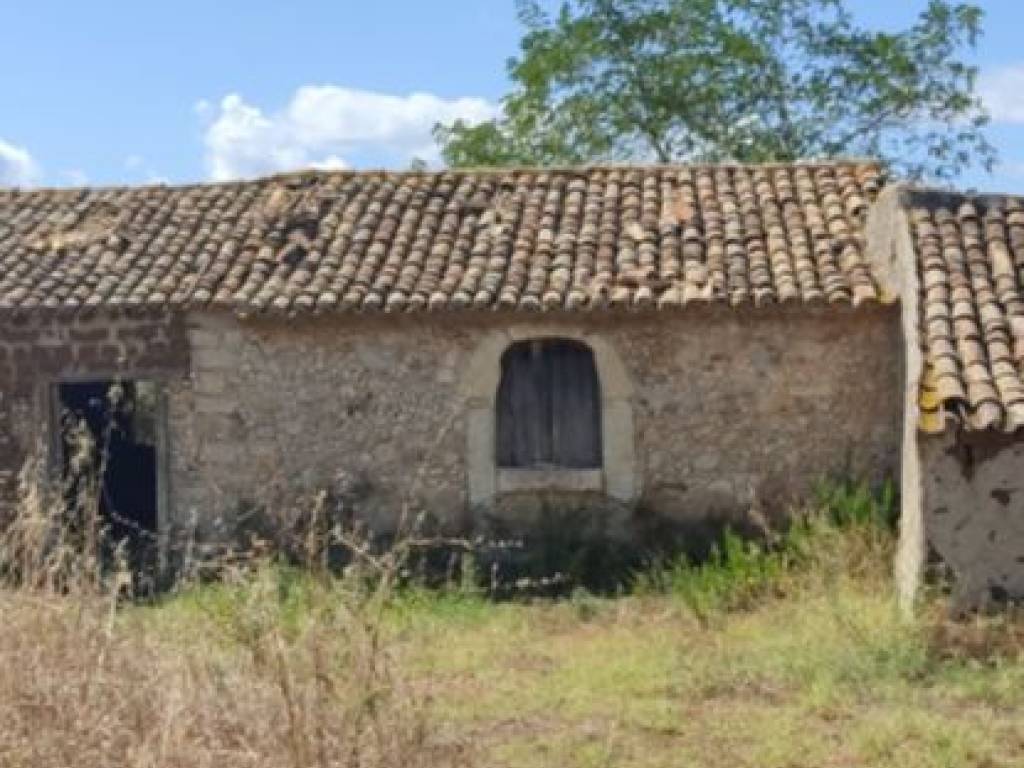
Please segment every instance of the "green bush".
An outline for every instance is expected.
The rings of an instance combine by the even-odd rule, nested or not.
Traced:
[[[694,563],[684,557],[655,567],[636,575],[636,589],[642,593],[670,593],[680,598],[702,622],[718,611],[748,607],[767,592],[776,591],[787,568],[785,551],[781,550],[770,551],[755,542],[745,540],[729,530],[724,533],[721,543],[714,546],[710,556],[704,563]]]
[[[676,596],[691,610],[701,623],[707,623],[717,613],[751,608],[764,598],[785,596],[803,587],[809,577],[824,579],[887,569],[897,514],[894,486],[887,482],[876,492],[863,482],[821,482],[816,491],[817,505],[807,514],[797,516],[786,531],[771,543],[748,540],[727,529],[706,560],[697,562],[684,557],[655,565],[634,575],[634,587],[640,593],[668,593]]]
[[[857,527],[873,527],[882,530],[894,530],[898,521],[898,509],[896,487],[892,480],[886,480],[876,492],[868,483],[849,479],[836,480],[832,479],[819,482],[816,487],[814,496],[817,507],[825,511],[831,521],[840,528]]]

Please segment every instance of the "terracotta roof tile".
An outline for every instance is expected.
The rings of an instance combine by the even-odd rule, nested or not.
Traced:
[[[963,196],[913,190],[905,200],[917,257],[920,342],[924,359],[919,398],[921,430],[939,433],[952,424],[970,430],[1001,429],[1011,432],[1024,425],[1024,296],[1024,199]]]
[[[307,172],[245,182],[175,187],[39,190],[0,189],[0,311],[118,307],[229,308],[241,313],[364,310],[406,311],[481,308],[520,310],[570,310],[611,306],[670,307],[696,302],[860,302],[879,298],[864,251],[865,210],[883,182],[877,165],[841,163],[818,165],[674,167],[615,167],[567,170],[503,170],[429,173]],[[1006,291],[1002,281],[991,290]]]

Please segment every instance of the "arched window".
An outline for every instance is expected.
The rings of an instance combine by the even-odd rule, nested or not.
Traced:
[[[546,339],[519,342],[510,346],[502,356],[496,410],[497,466],[505,468],[560,468],[589,469],[602,467],[602,450],[600,385],[591,349],[583,343],[562,339]]]

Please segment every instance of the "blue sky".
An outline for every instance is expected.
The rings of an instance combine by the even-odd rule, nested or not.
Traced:
[[[254,175],[298,166],[405,167],[413,155],[437,162],[428,129],[438,118],[488,116],[508,86],[504,62],[516,52],[520,32],[511,0],[396,0],[270,3],[259,0],[176,0],[170,3],[36,0],[7,5],[3,10],[4,41],[0,53],[0,183],[45,185],[175,182]],[[995,118],[989,134],[1001,151],[1000,165],[992,176],[979,170],[962,179],[962,184],[981,189],[1024,193],[1024,52],[1019,43],[1024,17],[1022,0],[979,0],[986,13],[986,34],[974,58],[982,70],[982,88]],[[908,24],[926,0],[849,0],[849,7],[867,23],[884,26]]]

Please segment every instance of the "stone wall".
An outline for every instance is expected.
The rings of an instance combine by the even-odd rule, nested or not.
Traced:
[[[239,321],[230,316],[205,315],[192,318],[190,336],[193,358],[193,420],[172,425],[176,517],[230,527],[238,510],[279,502],[284,492],[310,493],[339,482],[349,489],[362,511],[381,528],[391,528],[404,507],[426,508],[439,519],[461,527],[465,511],[464,426],[457,390],[458,364],[472,346],[474,331],[439,327],[428,322],[408,322],[401,318]]]
[[[0,505],[10,503],[15,493],[18,473],[32,450],[50,448],[52,439],[52,385],[60,381],[91,378],[100,379],[117,377],[153,379],[164,383],[169,411],[175,411],[188,387],[189,353],[185,324],[182,317],[155,313],[136,314],[132,316],[102,313],[72,318],[36,317],[16,321],[6,316],[0,324]]]
[[[960,609],[974,608],[995,600],[1024,598],[1024,440],[1013,436],[993,433],[966,433],[919,437],[923,494],[923,521],[928,545],[951,569],[955,578],[954,605]]]
[[[235,513],[239,499],[252,503],[271,496],[268,489],[286,487],[314,490],[342,476],[371,520],[387,528],[410,499],[456,530],[474,526],[476,511],[468,509],[466,383],[479,348],[500,331],[519,337],[541,327],[545,334],[599,337],[620,359],[630,380],[635,453],[635,517],[689,525],[713,518],[737,521],[754,505],[780,515],[826,473],[849,474],[878,481],[897,472],[902,404],[898,308],[840,308],[690,309],[675,313],[617,313],[557,316],[486,313],[456,316],[355,316],[299,320],[264,319],[245,321],[210,314],[190,318],[194,390],[172,427],[174,509],[180,519]]]
[[[473,530],[482,518],[469,502],[468,378],[482,374],[472,368],[482,346],[498,336],[564,335],[591,339],[600,361],[614,361],[617,381],[603,381],[616,406],[608,425],[623,425],[631,433],[614,443],[619,470],[612,495],[626,499],[626,532],[664,521],[687,530],[711,520],[741,525],[752,505],[769,515],[782,514],[820,478],[833,472],[878,480],[897,471],[902,403],[897,308],[776,307],[757,309],[700,308],[678,312],[547,315],[500,314],[239,319],[230,315],[114,317],[5,323],[0,331],[0,471],[9,498],[17,471],[31,447],[46,439],[51,384],[65,378],[147,377],[163,382],[167,441],[161,492],[167,498],[162,525],[199,528],[204,538],[216,538],[236,526],[240,509],[340,483],[369,519],[382,529],[391,528],[402,511],[427,512],[453,530]]]
[[[806,494],[812,483],[830,474],[848,475],[877,482],[897,471],[901,410],[901,348],[897,311],[892,307],[861,311],[751,311],[703,317],[682,315],[671,331],[659,322],[624,334],[617,340],[637,378],[637,414],[644,505],[671,516],[720,510],[728,514],[755,502],[770,513],[781,513]]]

